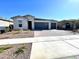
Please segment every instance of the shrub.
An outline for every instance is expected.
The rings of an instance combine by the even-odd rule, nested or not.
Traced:
[[[5,32],[9,32],[9,27],[5,27]]]
[[[15,56],[16,57],[21,54],[24,54],[24,50],[26,49],[25,46],[19,48],[13,53]]]

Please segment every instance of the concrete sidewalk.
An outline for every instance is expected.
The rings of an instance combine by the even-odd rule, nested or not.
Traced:
[[[49,37],[41,37],[29,38],[25,38],[21,39],[23,38],[15,39],[10,39],[0,40],[1,44],[0,42],[0,45],[4,45],[9,44],[9,45],[12,44],[19,44],[28,43],[32,43],[32,47],[30,59],[70,59],[68,58],[75,59],[79,59],[79,35],[68,35],[70,36],[66,35],[68,36],[59,36],[51,37],[53,36]]]

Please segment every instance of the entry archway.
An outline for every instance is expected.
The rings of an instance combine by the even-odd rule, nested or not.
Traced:
[[[65,28],[66,30],[70,30],[71,28],[71,24],[70,23],[66,23],[65,25],[66,27]]]

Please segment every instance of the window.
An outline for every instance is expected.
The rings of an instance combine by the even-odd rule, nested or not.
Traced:
[[[19,24],[19,27],[22,27],[22,24]]]
[[[22,27],[22,20],[18,20],[19,26],[20,27]]]

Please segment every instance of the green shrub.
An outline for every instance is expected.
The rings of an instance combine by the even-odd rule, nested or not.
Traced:
[[[9,32],[9,27],[5,27],[5,32]]]
[[[21,54],[24,54],[24,49],[26,49],[24,45],[23,47],[18,48],[14,53],[15,57],[16,57]]]

